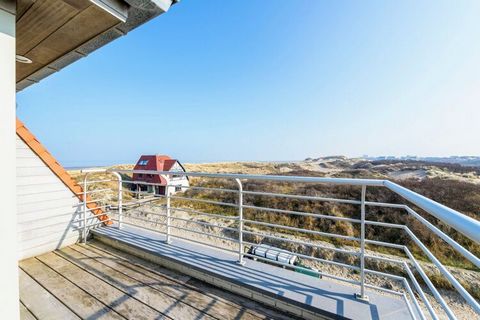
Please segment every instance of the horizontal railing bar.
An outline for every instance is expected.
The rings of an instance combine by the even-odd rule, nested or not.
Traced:
[[[379,241],[367,239],[365,241],[366,244],[371,244],[381,246],[389,247],[401,250],[403,250],[404,246],[402,245],[401,245],[390,243]]]
[[[380,256],[376,256],[367,254],[365,254],[365,258],[373,259],[377,260],[381,260],[381,261],[393,263],[398,264],[402,264],[405,262],[400,260],[384,257]]]
[[[240,190],[231,189],[227,189],[211,187],[190,186],[186,186],[182,185],[181,188],[184,189],[200,190],[209,191],[225,192],[234,193],[238,193],[239,191]],[[175,187],[180,185],[167,185],[167,187]]]
[[[355,266],[342,263],[331,260],[328,260],[312,256],[302,254],[294,252],[289,252],[293,255],[295,255],[302,258],[311,260],[319,262],[338,266],[358,271],[360,270],[360,268]],[[249,245],[254,246],[258,246],[262,244],[260,244],[254,243],[243,240],[243,243]]]
[[[170,219],[174,220],[185,221],[189,223],[194,223],[200,225],[213,227],[217,228],[221,228],[225,230],[228,230],[234,232],[238,232],[238,229],[229,227],[212,224],[207,222],[197,221],[189,219],[182,218],[171,216]]]
[[[329,237],[345,239],[346,240],[358,241],[361,240],[355,237],[354,237],[336,234],[334,234],[323,232],[312,230],[281,225],[264,222],[257,221],[245,219],[242,221],[246,224],[253,224],[266,226],[270,227],[277,228],[294,231],[299,232],[312,234]]]
[[[147,195],[152,196],[153,199],[154,194],[151,192],[141,191],[137,191],[125,189],[122,189],[122,194],[123,192],[126,193],[130,193],[140,195]]]
[[[124,224],[139,228],[141,228],[150,231],[155,232],[161,234],[165,234],[165,233],[160,231],[160,230],[143,226],[137,225],[139,224],[134,224],[134,223],[122,220],[122,222],[120,223]],[[120,220],[112,218],[113,222],[114,221],[120,222],[118,221]],[[166,224],[159,223],[157,224],[164,225]]]
[[[97,183],[101,183],[108,182],[116,181],[118,180],[110,179],[107,179],[103,180],[87,180],[86,183],[88,185]],[[85,182],[82,182],[82,184],[85,184]]]
[[[84,209],[83,211],[87,211],[100,210],[104,209],[110,206],[108,205],[104,205],[102,206],[97,206],[93,208],[87,208],[86,210]]]
[[[166,214],[164,214],[156,212],[146,211],[142,209],[138,210],[136,209],[132,209],[132,211],[137,211],[141,213],[144,213],[157,216],[166,217]],[[124,211],[124,215],[126,213],[129,213],[129,211]],[[117,212],[116,214],[118,214]],[[125,216],[127,216],[126,214]]]
[[[404,294],[400,292],[395,291],[390,289],[384,288],[369,284],[366,283],[365,286],[366,287],[377,290],[383,291],[388,293],[391,294],[399,296],[404,296]]]
[[[241,193],[249,195],[257,195],[275,197],[291,198],[293,199],[310,200],[317,201],[334,202],[352,204],[361,204],[361,201],[356,200],[342,199],[333,198],[325,197],[312,196],[298,195],[287,194],[275,193],[266,192],[250,191],[244,191]]]
[[[82,169],[81,168],[80,173],[97,173],[108,172],[108,169],[104,167],[102,168],[90,168]]]
[[[343,217],[339,217],[321,214],[310,213],[304,212],[273,208],[263,207],[248,205],[241,206],[245,209],[249,209],[262,211],[275,212],[296,215],[313,217],[321,219],[328,219],[341,221],[345,221],[354,223],[358,223],[362,222],[358,219],[349,218]]]
[[[234,207],[238,207],[238,205],[236,204],[210,200],[203,199],[193,198],[178,196],[170,196],[171,199],[178,200],[193,201],[198,202],[211,204],[216,205]],[[167,197],[165,196],[160,196],[163,197]]]
[[[164,184],[160,183],[146,182],[142,181],[126,180],[122,180],[122,183],[129,184],[143,185],[152,186],[165,186]]]
[[[365,272],[368,273],[374,274],[382,276],[393,279],[397,281],[403,282],[404,277],[391,274],[389,274],[373,270],[365,268]]]
[[[268,238],[286,242],[299,244],[317,248],[322,249],[334,251],[356,256],[360,255],[360,253],[356,251],[350,251],[333,247],[329,247],[325,246],[302,241],[289,239],[287,238],[283,238],[261,233],[244,230],[243,229],[243,233],[248,234],[260,236]]]
[[[187,212],[199,215],[206,216],[223,219],[238,220],[239,220],[238,216],[229,216],[218,214],[214,214],[206,213],[192,209],[186,208],[179,208],[171,207],[170,210],[175,211]]]
[[[77,207],[81,205],[88,204],[92,203],[101,202],[109,201],[111,199],[103,198],[101,199],[97,199],[88,201],[84,203],[85,202],[80,202],[76,205],[72,206],[73,207]]]
[[[402,204],[386,203],[380,202],[375,202],[367,201],[366,200],[365,205],[369,206],[380,207],[394,208],[399,209],[403,209],[404,207],[404,205]]]
[[[404,225],[389,223],[381,222],[377,221],[365,220],[365,224],[371,225],[375,225],[380,226],[393,228],[402,229],[406,226]]]
[[[77,195],[84,195],[85,193],[88,194],[97,193],[99,192],[112,191],[110,188],[105,188],[107,189],[99,189],[91,190],[86,192],[82,192],[74,193]]]
[[[147,202],[136,203],[138,204],[136,205],[133,203],[123,203],[121,207],[125,209],[125,211],[133,210],[131,211],[140,210],[145,210],[142,208],[152,209],[154,210],[155,208],[166,209],[166,206],[162,205],[157,205],[153,204],[156,202],[145,201]],[[162,212],[164,211],[160,211],[158,212]]]
[[[194,233],[203,235],[208,237],[212,237],[224,240],[233,242],[238,243],[238,240],[225,237],[221,236],[214,235],[209,233],[206,233],[198,231],[191,229],[181,227],[173,225],[170,225],[171,228],[182,230]]]
[[[334,178],[318,177],[281,176],[275,175],[255,175],[241,174],[219,173],[184,172],[159,171],[141,170],[126,170],[110,169],[106,171],[111,171],[128,174],[130,173],[141,174],[166,175],[174,175],[197,177],[215,178],[238,179],[260,180],[267,181],[299,182],[306,183],[332,184],[347,185],[355,185],[362,186],[360,185],[375,186],[383,186],[383,180],[373,179]]]
[[[107,216],[109,214],[103,213],[105,214],[93,215],[86,218],[82,218],[69,221],[69,223],[82,223],[86,220],[90,220],[99,219],[99,217],[103,216]]]
[[[86,227],[89,228],[93,226],[97,226],[96,225],[107,223],[105,222],[116,221],[112,218],[108,218],[110,219],[106,219],[92,224],[87,225]],[[84,229],[85,227],[86,226],[80,226],[72,228],[74,230]]]
[[[147,219],[144,219],[140,217],[137,217],[128,215],[124,215],[123,218],[125,219],[129,219],[129,218],[133,219],[150,223],[158,225],[166,225],[166,223],[164,222],[158,222]]]

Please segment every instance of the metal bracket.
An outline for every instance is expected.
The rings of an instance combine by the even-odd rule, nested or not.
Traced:
[[[358,300],[365,302],[369,302],[369,297],[365,295],[363,296],[360,294],[355,294],[355,298]]]

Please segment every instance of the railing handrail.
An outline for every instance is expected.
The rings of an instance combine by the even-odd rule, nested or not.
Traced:
[[[402,197],[453,228],[464,235],[477,243],[480,243],[480,221],[479,221],[417,193],[388,180],[384,179],[367,179],[345,178],[308,177],[300,176],[262,175],[219,173],[185,172],[159,171],[146,170],[107,169],[107,171],[122,173],[148,174],[161,175],[179,175],[197,177],[225,178],[228,179],[241,179],[306,183],[334,184],[341,185],[364,186],[374,186],[385,187]]]
[[[383,180],[377,179],[366,179],[344,178],[307,177],[303,176],[292,176],[270,175],[254,175],[230,173],[205,173],[201,172],[165,171],[143,170],[112,169],[111,169],[105,171],[109,171],[121,173],[150,174],[157,175],[178,175],[196,177],[210,177],[215,178],[238,179],[245,180],[243,179],[255,180],[274,181],[293,182],[314,183],[331,184],[350,185],[383,186]]]
[[[384,186],[395,193],[432,215],[474,241],[480,244],[480,221],[479,221],[457,211],[419,194],[388,180],[384,180]]]

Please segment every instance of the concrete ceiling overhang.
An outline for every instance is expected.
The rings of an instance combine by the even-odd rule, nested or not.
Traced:
[[[31,59],[31,63],[16,62],[16,80],[17,92],[60,70],[108,43],[126,34],[133,29],[168,10],[178,0],[19,0],[16,7],[16,54]]]

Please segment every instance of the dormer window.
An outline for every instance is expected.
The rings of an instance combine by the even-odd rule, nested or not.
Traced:
[[[148,164],[148,160],[141,160],[141,162],[140,160],[138,164],[141,166],[144,166]]]

